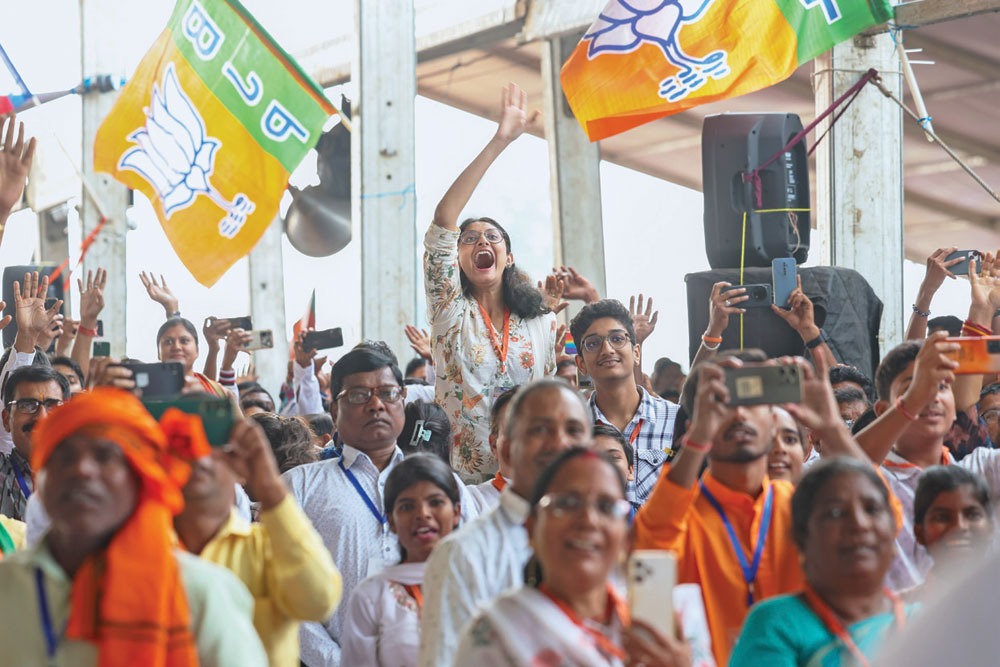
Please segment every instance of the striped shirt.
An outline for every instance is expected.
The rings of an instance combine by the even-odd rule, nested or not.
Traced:
[[[673,455],[672,443],[675,420],[679,406],[660,397],[651,394],[641,387],[637,387],[641,397],[639,407],[623,432],[634,448],[634,481],[628,483],[627,495],[629,500],[638,506],[642,505],[650,495],[658,477],[663,464],[671,459]],[[594,422],[613,426],[600,410],[596,402],[596,391],[589,400]]]

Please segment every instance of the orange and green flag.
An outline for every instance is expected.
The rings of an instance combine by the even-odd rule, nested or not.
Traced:
[[[151,201],[170,242],[183,263],[200,283],[210,287],[238,260],[250,251],[274,219],[291,173],[317,141],[325,122],[337,109],[237,0],[178,0],[169,23],[145,56],[100,128],[94,146],[94,170],[109,173],[124,184],[145,194]]]
[[[889,0],[610,0],[563,66],[560,79],[568,102],[591,141],[600,140],[653,120],[700,105],[756,91],[786,79],[800,65],[867,28],[891,20],[894,12]]]

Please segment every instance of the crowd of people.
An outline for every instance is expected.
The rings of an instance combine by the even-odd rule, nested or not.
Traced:
[[[885,355],[872,378],[839,363],[801,285],[775,314],[801,336],[805,355],[769,359],[759,350],[721,350],[722,335],[748,296],[719,282],[710,294],[710,320],[688,374],[670,358],[644,364],[642,345],[658,325],[651,299],[606,299],[573,267],[559,267],[536,285],[515,265],[513,240],[496,219],[459,217],[492,163],[530,123],[524,93],[514,84],[504,89],[498,132],[442,197],[423,242],[429,329],[405,327],[416,356],[406,364],[381,340],[363,340],[329,366],[302,331],[293,342],[286,381],[279,389],[235,370],[250,334],[227,319],[208,318],[200,331],[183,314],[164,277],[142,274],[142,283],[166,316],[154,332],[159,362],[173,362],[185,376],[179,400],[155,417],[135,370],[124,359],[92,355],[108,274],[102,270],[77,280],[80,320],[61,314],[62,301],[47,303],[49,278],[31,272],[17,282],[0,327],[17,326],[13,344],[0,359],[3,427],[0,431],[0,663],[14,665],[544,666],[866,665],[932,635],[958,665],[964,648],[933,628],[939,613],[989,620],[992,608],[965,609],[946,598],[952,583],[994,567],[994,498],[1000,490],[1000,387],[993,375],[956,373],[954,336],[983,337],[1000,330],[1000,259],[989,253],[969,275],[971,305],[967,317],[929,318],[933,295],[950,273],[947,248],[931,255],[906,338]],[[656,591],[664,621],[631,615],[629,555],[640,549],[672,554],[677,588]],[[0,224],[20,196],[34,147],[12,117],[0,125]],[[776,404],[738,400],[726,375],[736,370],[780,365],[799,378],[801,400]],[[221,403],[234,420],[220,441],[212,435],[210,407]],[[567,325],[557,317],[572,301],[583,302]]]

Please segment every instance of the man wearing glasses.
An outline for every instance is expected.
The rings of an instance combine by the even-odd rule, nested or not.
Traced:
[[[662,466],[673,454],[672,445],[674,425],[678,406],[636,385],[633,370],[640,360],[641,350],[637,344],[633,321],[629,311],[618,300],[604,299],[587,305],[571,320],[570,329],[578,348],[576,362],[581,372],[592,377],[595,389],[589,401],[595,424],[607,424],[619,430],[632,445],[636,459],[628,463],[634,467],[634,480],[628,483],[628,499],[637,507],[641,506],[651,493]]]
[[[24,522],[27,500],[33,491],[32,472],[29,465],[31,454],[31,433],[37,422],[52,409],[70,398],[70,388],[66,378],[49,366],[31,365],[15,369],[8,376],[2,392],[3,407],[2,416],[3,427],[10,434],[14,447],[9,454],[0,454],[0,514]]]
[[[336,425],[343,447],[342,456],[291,469],[282,476],[298,503],[319,533],[342,575],[343,600],[347,600],[356,585],[385,566],[400,561],[398,540],[389,528],[383,509],[383,495],[386,477],[404,455],[395,443],[404,425],[404,391],[402,373],[392,360],[369,348],[357,348],[344,355],[331,369],[330,390],[336,406]],[[311,666],[340,664],[341,605],[324,623],[303,623],[300,632],[301,661]]]

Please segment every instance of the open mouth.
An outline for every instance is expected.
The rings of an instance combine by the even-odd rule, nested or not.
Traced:
[[[608,367],[620,364],[621,360],[617,358],[606,358],[598,361],[598,367]]]
[[[426,541],[430,541],[437,538],[439,531],[435,528],[431,526],[422,526],[413,531],[413,536],[419,540]]]
[[[473,258],[475,268],[482,270],[487,270],[493,267],[495,263],[495,256],[488,250],[484,249],[478,251]]]

